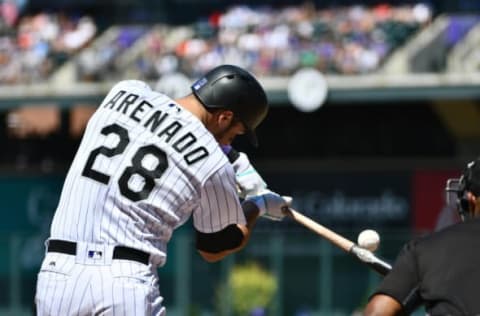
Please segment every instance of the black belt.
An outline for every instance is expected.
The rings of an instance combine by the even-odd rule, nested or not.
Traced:
[[[130,260],[142,263],[148,265],[150,255],[143,251],[136,249],[128,247],[120,246],[115,246],[113,253],[113,259],[121,259]],[[76,255],[77,244],[74,242],[59,240],[49,240],[47,250],[47,252],[54,252],[72,255]]]

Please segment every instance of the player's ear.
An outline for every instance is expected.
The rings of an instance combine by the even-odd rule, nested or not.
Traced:
[[[233,120],[234,116],[233,112],[228,110],[221,110],[217,112],[217,124],[222,128],[226,128],[230,125]]]

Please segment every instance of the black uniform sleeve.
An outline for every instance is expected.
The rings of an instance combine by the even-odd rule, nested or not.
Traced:
[[[376,294],[384,294],[389,296],[398,301],[402,306],[406,307],[411,303],[412,295],[414,295],[420,282],[417,263],[416,248],[416,241],[411,241],[405,245],[396,260],[392,270],[386,275],[375,292],[371,297]]]

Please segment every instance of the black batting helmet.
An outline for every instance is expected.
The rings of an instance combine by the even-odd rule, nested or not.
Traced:
[[[237,118],[244,124],[251,142],[254,146],[258,146],[258,142],[255,133],[255,129],[264,119],[268,111],[268,103],[266,93],[254,76],[247,71],[239,67],[232,65],[221,65],[211,70],[193,84],[191,87],[193,93],[202,104],[207,108],[223,108],[232,111]]]

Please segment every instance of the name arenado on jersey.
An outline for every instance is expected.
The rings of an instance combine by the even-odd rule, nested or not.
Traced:
[[[170,114],[160,110],[157,110],[148,116],[144,116],[146,109],[155,107],[152,104],[145,100],[137,103],[139,95],[132,93],[128,93],[124,90],[121,90],[110,99],[103,107],[122,113],[138,123],[142,123],[144,127],[148,129],[162,139],[165,143],[169,144],[173,137],[179,133],[183,126],[179,121],[172,121],[164,126],[162,125]],[[194,146],[197,141],[197,137],[190,132],[187,132],[175,140],[171,145],[174,150],[180,154],[184,153],[183,157],[187,164],[191,165],[207,157],[209,154],[206,148],[202,146]]]

